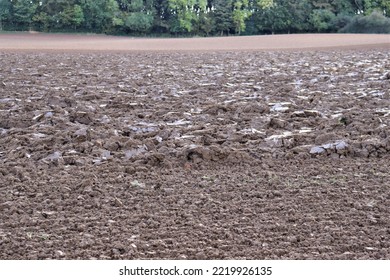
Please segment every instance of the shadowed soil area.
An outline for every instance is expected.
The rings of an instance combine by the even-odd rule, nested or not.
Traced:
[[[262,50],[262,37],[175,39],[131,39],[102,36],[80,36],[33,34],[1,34],[0,42],[0,259],[390,259],[390,173],[388,165],[390,158],[390,56],[385,35],[315,35],[264,36],[272,48]],[[292,41],[299,37],[300,43],[290,43],[283,52],[276,42]],[[207,45],[192,45],[194,52],[187,49],[192,41],[219,42]],[[182,42],[169,50],[172,42]],[[242,38],[242,51],[237,48]]]

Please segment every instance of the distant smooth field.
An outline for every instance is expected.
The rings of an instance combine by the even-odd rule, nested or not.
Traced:
[[[43,50],[66,51],[204,51],[209,50],[213,51],[256,50],[283,50],[306,49],[341,48],[371,48],[375,47],[384,48],[390,48],[390,35],[368,34],[310,34],[276,35],[229,37],[189,38],[160,38],[156,39],[140,38],[119,37],[99,35],[82,35],[48,34],[38,33],[34,34],[26,33],[13,33],[9,34],[0,34],[0,50]]]

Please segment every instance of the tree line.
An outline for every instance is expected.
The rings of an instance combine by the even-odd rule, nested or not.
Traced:
[[[317,32],[390,33],[390,0],[384,0],[239,0],[0,0],[0,30],[18,31],[29,30],[48,32],[85,32],[115,34],[127,34],[131,35],[202,36],[238,34],[248,35]]]

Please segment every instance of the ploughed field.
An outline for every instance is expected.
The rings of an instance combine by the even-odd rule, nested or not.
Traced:
[[[0,259],[310,259],[390,259],[390,96],[390,53],[383,49],[350,49],[275,51],[128,52],[0,52]]]

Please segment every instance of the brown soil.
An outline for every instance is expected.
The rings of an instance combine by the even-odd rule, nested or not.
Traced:
[[[390,173],[388,165],[390,157],[390,55],[383,36],[350,36],[350,43],[340,44],[340,35],[315,36],[315,44],[305,36],[265,36],[272,49],[289,40],[306,37],[306,44],[290,44],[291,51],[264,50],[236,51],[237,45],[222,42],[239,42],[240,38],[155,40],[153,44],[143,46],[135,44],[133,50],[145,49],[154,51],[123,52],[130,39],[103,37],[75,37],[72,52],[66,35],[57,35],[47,50],[50,35],[0,35],[0,259],[315,259],[390,259]],[[207,45],[211,51],[204,51],[205,46],[192,45],[197,53],[183,52],[191,40],[215,41],[220,45]],[[256,49],[250,39],[244,36],[242,49]],[[174,40],[182,42],[174,51],[164,51]],[[100,40],[115,51],[98,52],[104,44]],[[365,39],[376,37],[379,43]],[[88,46],[96,52],[86,52]]]
[[[341,48],[355,49],[390,48],[390,35],[374,34],[357,35],[355,34],[314,34],[280,35],[227,37],[191,38],[151,39],[107,36],[101,35],[76,35],[56,34],[58,35],[36,33],[32,34],[26,33],[17,33],[15,34],[0,34],[0,49],[7,50],[54,50],[59,51],[63,50],[106,51],[201,51],[254,50],[285,50],[312,49]]]

